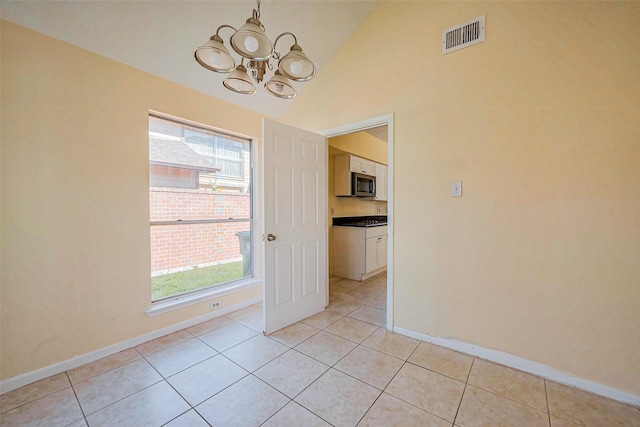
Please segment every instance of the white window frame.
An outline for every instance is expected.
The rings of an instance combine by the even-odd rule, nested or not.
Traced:
[[[159,112],[150,110],[148,115],[188,125],[207,129],[250,141],[250,160],[249,171],[252,188],[251,195],[251,211],[252,217],[250,221],[252,233],[251,238],[253,276],[228,283],[184,294],[154,302],[145,310],[147,315],[151,317],[192,305],[242,291],[250,288],[262,286],[261,269],[259,261],[262,256],[261,248],[258,244],[260,232],[258,220],[259,216],[258,206],[259,200],[256,161],[257,157],[256,148],[258,142],[257,138],[189,120]],[[151,290],[151,276],[149,276],[148,289]]]

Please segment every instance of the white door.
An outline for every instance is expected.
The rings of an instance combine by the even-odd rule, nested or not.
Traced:
[[[327,145],[325,137],[264,119],[263,124],[263,136],[265,227],[265,243],[264,321],[265,332],[270,333],[324,310],[326,303],[327,271],[326,263],[327,215],[326,203],[327,195],[326,163]]]

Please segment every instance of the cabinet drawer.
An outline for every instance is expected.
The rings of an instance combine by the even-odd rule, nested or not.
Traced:
[[[376,237],[380,236],[387,235],[387,226],[380,226],[376,227],[370,227],[366,229],[366,238]]]

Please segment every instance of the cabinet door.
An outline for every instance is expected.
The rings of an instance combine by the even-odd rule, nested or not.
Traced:
[[[366,239],[365,256],[365,273],[368,273],[377,269],[378,267],[378,237],[372,237]]]
[[[386,267],[387,263],[387,250],[388,236],[384,235],[377,238],[377,268]]]
[[[355,156],[350,156],[350,172],[362,173],[370,175],[374,175],[374,163],[368,160],[363,159]]]
[[[387,201],[387,166],[385,165],[375,163],[376,189],[376,195],[375,200],[382,201]]]

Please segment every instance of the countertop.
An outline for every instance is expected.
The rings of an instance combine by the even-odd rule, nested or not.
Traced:
[[[374,215],[372,216],[361,216],[341,217],[337,217],[333,218],[333,226],[356,227],[372,227],[387,226],[387,215]]]

